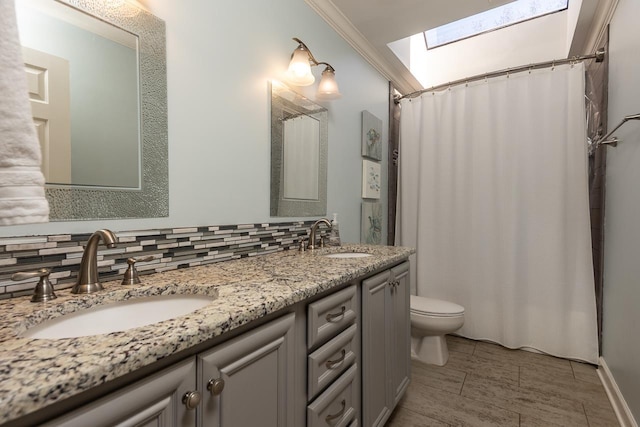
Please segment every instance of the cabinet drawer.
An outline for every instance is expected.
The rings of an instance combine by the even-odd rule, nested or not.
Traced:
[[[353,364],[356,359],[356,341],[357,325],[353,324],[347,329],[308,356],[308,399],[311,400],[349,367]]]
[[[357,302],[356,295],[356,284],[345,289],[330,295],[309,305],[308,308],[308,342],[307,344],[309,349],[321,344],[342,330],[356,319],[356,306]]]
[[[355,380],[358,371],[357,364],[354,364],[337,380],[311,404],[307,406],[307,427],[347,427],[357,416],[357,411],[355,406],[357,403],[357,389]]]

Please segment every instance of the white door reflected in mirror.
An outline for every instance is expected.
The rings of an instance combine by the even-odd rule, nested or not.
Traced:
[[[71,153],[69,71],[69,61],[65,59],[37,50],[23,47],[22,51],[25,67],[30,103],[37,135],[40,143],[42,158],[42,171],[47,183],[71,184]]]

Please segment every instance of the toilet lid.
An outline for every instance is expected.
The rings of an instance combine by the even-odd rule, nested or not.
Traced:
[[[412,295],[410,297],[410,308],[412,312],[434,316],[438,316],[443,317],[464,314],[464,307],[461,306],[452,302],[429,298]]]

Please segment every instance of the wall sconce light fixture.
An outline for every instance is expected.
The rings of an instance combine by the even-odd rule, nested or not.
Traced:
[[[311,66],[325,65],[326,67],[322,73],[316,96],[319,99],[327,99],[325,100],[337,99],[341,97],[335,77],[335,69],[329,64],[325,62],[320,62],[316,60],[306,45],[302,41],[297,38],[292,39],[299,43],[298,47],[293,51],[290,63],[286,75],[289,82],[298,86],[308,86],[314,83],[315,79],[311,71]]]

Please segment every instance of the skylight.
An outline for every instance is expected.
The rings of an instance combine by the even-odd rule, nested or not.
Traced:
[[[429,30],[424,33],[428,49],[430,49],[493,30],[566,9],[568,5],[568,0],[517,0],[502,6]]]

